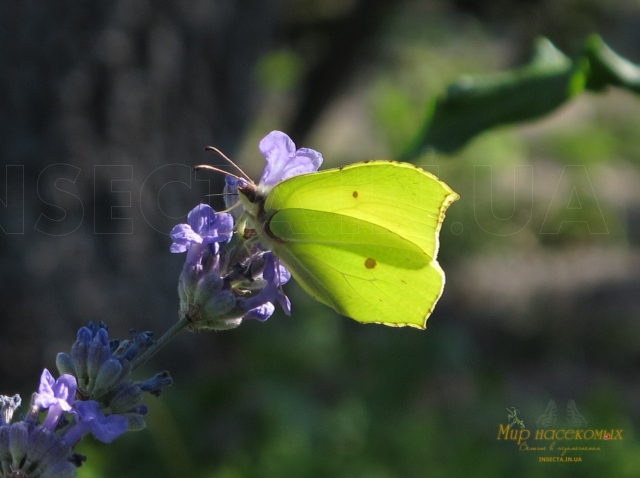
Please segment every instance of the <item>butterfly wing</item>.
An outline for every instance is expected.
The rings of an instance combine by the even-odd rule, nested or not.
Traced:
[[[446,210],[459,196],[435,176],[411,164],[384,160],[357,163],[343,167],[294,177],[280,183],[268,195],[265,206],[267,212],[295,208],[329,212],[360,219],[387,229],[414,243],[435,260],[439,245],[438,236]]]
[[[277,185],[268,196],[265,206],[267,217],[263,237],[305,290],[317,299],[342,314],[361,322],[372,322],[398,326],[407,325],[425,329],[426,321],[442,292],[444,281],[444,274],[435,259],[438,247],[438,233],[447,207],[458,196],[435,177],[412,165],[387,161],[374,161],[292,178]]]

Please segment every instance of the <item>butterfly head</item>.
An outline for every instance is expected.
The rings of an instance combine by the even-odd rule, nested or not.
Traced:
[[[228,186],[236,191],[236,197],[242,206],[242,207],[252,218],[257,218],[264,212],[264,204],[266,199],[266,195],[260,193],[259,185],[258,187],[252,182],[242,181],[238,181],[233,178],[227,177],[226,182]]]

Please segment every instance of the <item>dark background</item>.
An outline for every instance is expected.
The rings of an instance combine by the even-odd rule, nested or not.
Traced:
[[[250,322],[231,332],[182,334],[140,372],[140,378],[168,368],[176,381],[159,399],[149,399],[148,428],[105,445],[86,440],[81,450],[90,457],[79,476],[335,477],[476,476],[640,476],[640,378],[640,250],[640,101],[629,93],[611,90],[599,95],[583,95],[543,120],[484,133],[456,155],[426,155],[417,162],[449,183],[463,198],[452,206],[442,232],[441,260],[449,285],[425,332],[357,324],[312,301],[294,285],[287,286],[294,306],[292,318],[279,313],[265,323]],[[0,3],[0,246],[0,384],[2,392],[30,397],[43,367],[54,368],[56,353],[69,350],[78,328],[92,319],[108,322],[113,337],[126,338],[131,328],[162,333],[177,319],[177,278],[185,256],[169,254],[169,231],[208,193],[220,191],[221,177],[191,172],[191,165],[221,161],[202,148],[215,144],[257,179],[264,164],[256,143],[272,129],[284,130],[298,144],[322,151],[327,167],[368,159],[398,157],[420,126],[430,99],[463,74],[498,71],[525,63],[536,37],[544,34],[569,56],[578,56],[588,34],[598,33],[621,55],[640,63],[640,4],[630,0],[425,1],[305,0],[77,1]],[[570,452],[583,463],[538,463],[545,453],[520,451],[515,443],[497,440],[499,424],[507,424],[507,407],[515,407],[531,431],[551,399],[558,403],[557,429],[569,428],[565,410],[572,399],[591,429],[624,429],[622,441],[597,442],[600,451]]]

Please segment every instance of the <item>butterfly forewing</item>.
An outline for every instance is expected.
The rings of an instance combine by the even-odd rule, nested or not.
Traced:
[[[438,234],[447,208],[458,196],[445,184],[432,175],[410,164],[387,161],[372,161],[330,170],[293,177],[276,185],[267,196],[264,207],[261,236],[291,271],[302,287],[319,300],[343,314],[362,322],[376,322],[391,325],[408,325],[423,328],[444,287],[444,274],[435,259],[439,245]]]
[[[438,233],[446,208],[458,197],[449,187],[434,176],[411,164],[380,160],[368,162],[291,178],[277,185],[268,196],[265,206],[266,212],[292,208],[297,208],[332,212],[360,219],[392,231],[413,242],[434,259],[438,249]]]

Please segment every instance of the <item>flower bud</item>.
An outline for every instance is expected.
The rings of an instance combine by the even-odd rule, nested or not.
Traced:
[[[11,424],[9,436],[9,449],[12,460],[12,466],[19,469],[27,452],[29,441],[28,426],[23,422],[19,422],[12,425]]]
[[[63,440],[56,436],[55,435],[56,439],[52,441],[47,449],[43,455],[41,459],[41,466],[50,466],[60,461],[67,459],[71,451],[71,447]]]
[[[188,263],[185,263],[181,274],[179,278],[178,289],[179,296],[181,303],[181,308],[185,307],[189,304],[193,303],[196,289],[198,283],[198,279],[200,275],[199,270],[199,266]]]
[[[65,353],[59,353],[56,357],[56,364],[59,374],[68,374],[76,376],[75,363],[71,356]]]
[[[221,292],[224,282],[217,274],[209,274],[200,280],[195,291],[194,302],[196,305],[200,305],[206,302],[210,297],[214,297]]]
[[[153,377],[143,382],[139,383],[139,385],[142,391],[149,393],[157,397],[161,394],[163,387],[169,386],[173,384],[173,380],[169,374],[170,373],[166,371],[157,374]]]
[[[108,406],[114,414],[121,414],[130,410],[141,403],[143,391],[141,390],[140,386],[132,382],[128,382],[123,384],[116,389],[115,395],[109,401]]]
[[[87,358],[88,348],[92,338],[92,332],[86,327],[81,327],[77,335],[77,339],[71,349],[71,354],[74,364],[75,375],[77,379],[78,385],[81,389],[86,389],[88,384],[87,367]]]
[[[10,442],[10,426],[6,425],[4,426],[0,426],[0,460],[3,464],[3,472],[4,470],[4,463],[11,463],[11,456],[9,448]]]
[[[95,341],[88,346],[87,361],[87,365],[88,385],[86,389],[88,391],[92,391],[95,386],[95,381],[102,366],[111,356],[111,352],[108,346]]]
[[[44,454],[50,443],[56,436],[49,430],[43,427],[39,427],[32,430],[29,437],[29,460],[36,461],[40,459]]]
[[[129,345],[123,355],[123,358],[130,362],[134,360],[137,355],[145,350],[152,345],[154,341],[152,337],[153,333],[149,331],[143,332],[135,335],[135,331],[131,331],[135,336],[133,340],[129,342]]]
[[[112,385],[114,385],[121,376],[123,369],[121,362],[115,359],[109,359],[103,363],[96,377],[93,393],[96,397],[107,391]]]
[[[181,310],[181,315],[187,317],[190,323],[186,329],[193,331],[198,329],[225,330],[237,327],[242,321],[237,319],[236,306],[237,299],[231,291],[227,290],[221,290],[211,293],[210,289],[203,288],[199,290],[198,298],[202,301],[195,304],[192,304],[186,309]],[[213,280],[210,282],[214,283],[217,281]],[[204,292],[208,289],[208,293]]]

